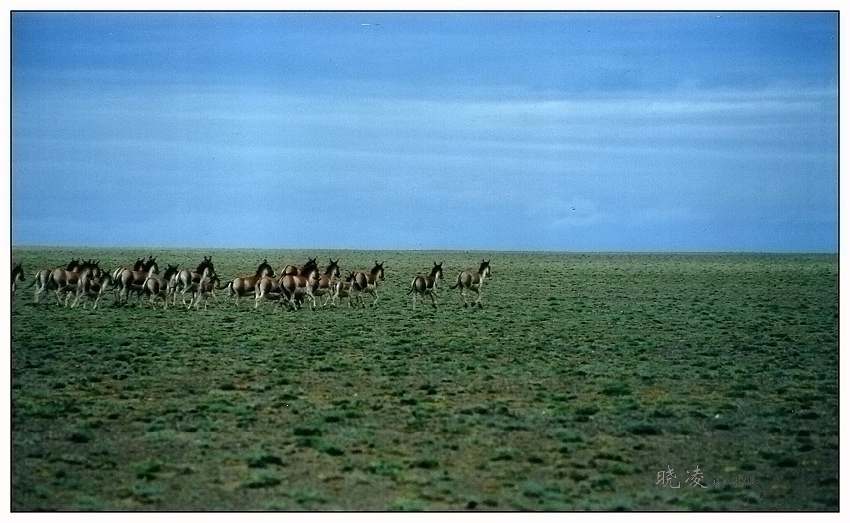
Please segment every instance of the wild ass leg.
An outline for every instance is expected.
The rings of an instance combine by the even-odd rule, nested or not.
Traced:
[[[55,292],[55,295],[57,302],[58,305],[61,306],[63,305],[62,297],[61,295],[63,291],[63,288],[57,288]]]
[[[184,287],[181,291],[182,300],[182,304],[184,307],[191,308],[194,298],[194,283]],[[186,301],[186,297],[187,291],[192,291],[192,292],[188,306],[187,307]]]
[[[64,307],[69,307],[69,302],[73,291],[71,291],[65,290],[65,294]]]
[[[70,307],[71,308],[75,308],[81,297],[84,293],[85,292],[79,291],[75,294],[75,298]],[[83,304],[83,308],[85,308],[85,304]]]
[[[47,287],[47,283],[46,282],[42,285],[37,285],[34,293],[34,297],[35,303],[39,303],[39,299],[41,294],[46,291]]]
[[[432,301],[432,306],[433,304],[434,309],[437,309],[437,305],[436,301],[435,294],[434,292],[430,292],[429,295]]]
[[[473,304],[477,304],[479,308],[483,308],[483,306],[481,302],[482,297],[482,293],[480,288],[476,288],[475,290],[477,294],[477,298]]]

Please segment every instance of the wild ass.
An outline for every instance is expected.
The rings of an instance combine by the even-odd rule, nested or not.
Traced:
[[[426,295],[430,297],[432,301],[432,306],[437,309],[436,298],[436,289],[438,281],[443,277],[442,266],[442,261],[439,265],[435,262],[429,274],[420,274],[414,277],[411,283],[411,287],[407,294],[414,293],[413,300],[413,309],[415,310],[417,295],[419,295],[423,301]]]
[[[29,288],[35,285],[34,298],[35,302],[38,303],[40,295],[48,290],[49,280],[50,273],[55,269],[41,269],[36,274],[32,282],[26,287]],[[72,260],[65,266],[65,270],[71,271],[76,270],[80,263],[80,259]]]
[[[217,301],[214,292],[216,283],[220,283],[218,275],[213,273],[208,266],[202,274],[201,278],[197,284],[188,308],[190,308],[194,305],[197,310],[202,300],[204,303],[204,309],[207,310],[207,305],[208,297],[211,296]]]
[[[352,271],[349,271],[344,281],[336,281],[333,285],[331,296],[331,306],[338,306],[339,299],[347,297],[349,307],[352,307],[353,285],[353,281],[355,276]]]
[[[466,296],[466,292],[469,290],[476,292],[477,298],[473,304],[477,304],[479,308],[483,308],[481,301],[482,295],[481,288],[485,278],[490,276],[491,269],[489,260],[486,261],[482,260],[478,270],[474,271],[470,269],[462,272],[458,275],[456,283],[449,288],[454,289],[460,286],[461,297],[464,303],[464,307],[468,306]]]
[[[356,272],[353,282],[353,287],[362,306],[365,308],[365,304],[363,302],[362,293],[367,292],[374,296],[374,300],[369,306],[375,306],[378,300],[378,296],[376,291],[378,282],[384,280],[384,269],[383,265],[387,262],[378,263],[376,260],[374,267],[369,272],[363,271]]]
[[[282,277],[279,284],[281,291],[281,300],[287,299],[291,310],[296,310],[300,307],[300,303],[306,295],[312,302],[311,310],[315,310],[316,306],[315,291],[318,286],[320,279],[319,269],[315,267],[307,271],[302,270],[302,273],[298,275],[287,274]]]
[[[318,264],[316,258],[308,258],[308,260],[302,268],[300,268],[294,265],[288,265],[284,267],[281,271],[281,276],[288,275],[306,275],[311,268],[318,267]]]
[[[113,288],[115,292],[116,300],[120,300],[121,290],[119,283],[120,277],[123,271],[127,269],[128,267],[122,265],[122,266],[117,267],[110,273],[112,277],[113,281]],[[144,258],[137,258],[136,262],[132,265],[132,270],[137,271],[144,271],[145,262]]]
[[[183,269],[178,273],[176,283],[182,297],[182,303],[186,307],[186,295],[194,293],[205,269],[209,269],[209,275],[215,275],[216,273],[211,258],[205,256],[203,261],[199,264],[197,268],[194,272],[187,269]],[[174,304],[176,305],[177,294],[175,291],[174,296]],[[189,305],[191,307],[191,300]]]
[[[16,285],[18,281],[25,281],[24,271],[22,268],[21,262],[17,264],[12,267],[11,281],[12,279],[11,288],[11,293],[14,294],[16,289]]]
[[[287,275],[301,275],[305,278],[314,271],[319,272],[315,258],[309,260],[303,268],[299,270],[294,274],[287,274],[287,271],[291,271],[295,266],[290,265],[281,270],[281,277],[271,277],[267,276],[259,279],[255,286],[255,302],[254,309],[258,308],[261,302],[265,300],[277,300],[282,299],[282,292],[281,285],[283,278]]]
[[[339,259],[335,260],[329,259],[329,264],[326,268],[325,272],[319,275],[317,283],[312,293],[316,297],[327,295],[323,307],[326,306],[332,297],[332,289],[335,282],[335,279],[340,277]]]
[[[158,265],[155,257],[149,256],[149,259],[141,264],[141,269],[134,268],[139,267],[141,259],[136,262],[133,269],[125,269],[121,270],[116,279],[117,284],[120,289],[118,302],[121,303],[122,299],[125,304],[129,301],[129,294],[130,290],[136,291],[138,297],[141,299],[141,295],[144,290],[144,283],[151,273],[155,274],[158,273]]]
[[[90,273],[83,274],[78,281],[76,295],[75,299],[70,308],[75,307],[81,298],[85,297],[90,301],[94,301],[92,309],[95,310],[104,292],[109,288],[113,286],[114,280],[111,273],[101,271],[100,278],[94,276]],[[85,303],[82,307],[85,308]]]
[[[52,270],[48,277],[47,286],[51,286],[55,287],[55,294],[59,305],[63,305],[61,296],[64,292],[65,296],[64,306],[67,306],[71,293],[76,291],[80,278],[86,276],[100,278],[102,272],[97,262],[89,260],[78,266],[75,270],[57,269]]]
[[[169,264],[161,277],[153,271],[153,267],[150,269],[146,278],[142,285],[143,292],[149,296],[149,303],[153,309],[157,298],[161,298],[163,302],[163,308],[167,308],[170,289],[171,289],[170,283],[174,280],[174,276],[178,273],[178,266],[173,266]]]
[[[257,269],[254,275],[244,276],[237,276],[230,281],[225,288],[228,290],[228,298],[236,295],[236,306],[238,309],[241,297],[255,292],[255,288],[258,281],[263,277],[275,278],[275,274],[272,268],[268,263],[267,259],[264,259]]]

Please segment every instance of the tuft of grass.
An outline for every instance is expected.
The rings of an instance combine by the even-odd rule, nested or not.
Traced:
[[[572,479],[576,482],[581,482],[587,479],[589,476],[588,474],[579,470],[574,469],[570,471],[568,475]]]
[[[301,426],[297,426],[293,428],[293,434],[296,436],[321,436],[322,432],[321,428],[314,425],[303,425]]]
[[[297,489],[292,495],[297,502],[301,505],[311,506],[317,504],[323,503],[327,501],[327,496],[321,492],[313,489],[305,488]]]
[[[776,460],[776,466],[784,468],[792,468],[796,467],[800,464],[797,459],[787,456],[780,458],[777,462]]]
[[[532,453],[527,457],[527,461],[530,463],[535,464],[542,464],[546,462],[546,458],[542,455],[538,453]]]
[[[601,393],[608,396],[621,396],[628,395],[632,393],[632,389],[626,382],[622,381],[608,381],[602,384]]]
[[[414,459],[410,464],[410,468],[435,469],[439,467],[439,462],[436,458],[429,457]]]
[[[395,480],[404,468],[402,464],[396,461],[383,459],[378,459],[371,462],[366,468],[367,471],[376,475],[388,477]]]
[[[662,430],[660,428],[648,423],[640,423],[638,424],[632,425],[627,429],[630,433],[641,436],[648,435],[657,435],[662,434]]]
[[[85,495],[79,495],[75,501],[75,508],[81,511],[102,511],[107,510],[104,500],[97,496]]]
[[[558,428],[553,431],[553,435],[559,440],[566,443],[576,443],[584,441],[583,436],[579,433],[571,429],[567,428]]]
[[[345,451],[341,448],[333,444],[323,441],[322,441],[315,447],[317,451],[322,452],[328,455],[333,456],[341,456],[345,454]]]
[[[247,463],[250,468],[264,468],[270,465],[277,465],[281,466],[285,464],[280,457],[270,452],[263,450],[259,450],[252,453],[247,459]]]
[[[520,487],[523,496],[537,499],[541,499],[545,496],[546,492],[546,486],[536,482],[532,481],[528,481],[523,483]]]
[[[589,405],[581,405],[575,409],[575,414],[578,416],[588,416],[593,415],[599,412],[599,407],[590,403]]]
[[[74,430],[68,435],[68,440],[74,443],[86,443],[90,441],[92,437],[88,431],[82,430]]]
[[[605,510],[614,511],[629,511],[633,510],[633,500],[629,498],[623,497],[616,497],[608,502]]]
[[[514,459],[516,454],[516,450],[511,447],[504,447],[496,449],[495,453],[491,460],[496,461],[510,461]]]
[[[163,491],[159,486],[145,482],[147,483],[138,484],[134,485],[131,491],[131,495],[132,499],[140,503],[148,505],[163,502]]]
[[[394,500],[388,508],[391,511],[421,511],[425,510],[425,505],[421,500],[409,498],[399,498]]]
[[[163,464],[160,460],[154,459],[149,459],[135,464],[134,468],[136,477],[138,479],[150,480],[155,479],[162,470]]]
[[[256,472],[244,483],[244,487],[252,489],[267,488],[277,486],[282,482],[279,476],[272,471],[264,469]]]
[[[591,479],[590,484],[592,488],[600,490],[607,490],[609,491],[614,489],[614,483],[613,478],[607,475],[601,475]]]

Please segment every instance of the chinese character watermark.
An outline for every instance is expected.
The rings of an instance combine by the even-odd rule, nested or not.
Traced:
[[[693,487],[699,487],[705,489],[708,487],[701,483],[703,478],[703,472],[700,470],[698,465],[694,468],[693,472],[687,471],[690,475],[686,480],[686,484],[687,484]]]
[[[656,477],[655,485],[665,488],[677,489],[681,489],[681,483],[678,479],[675,470],[668,464],[667,469],[658,471]],[[709,481],[705,479],[703,470],[697,464],[693,469],[686,471],[688,475],[684,482],[688,487],[697,488],[708,489],[708,486],[703,483]],[[751,476],[747,477],[739,476],[733,479],[735,484],[744,485],[755,485],[755,478]],[[714,487],[723,487],[728,483],[733,483],[724,477],[718,477],[713,480]]]
[[[676,476],[675,472],[669,464],[666,472],[662,470],[657,473],[657,478],[656,485],[660,485],[663,487],[667,487],[677,489],[681,487],[679,480],[674,483]]]

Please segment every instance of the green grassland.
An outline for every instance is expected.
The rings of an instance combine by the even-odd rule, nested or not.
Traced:
[[[136,250],[12,248],[13,261],[23,263],[28,278],[14,296],[11,311],[12,510],[838,510],[838,255],[594,254],[380,251]],[[193,267],[209,254],[223,278],[251,272],[266,256],[275,268],[316,256],[321,264],[338,257],[343,272],[387,261],[377,307],[286,311],[268,304],[255,311],[251,303],[213,302],[207,310],[116,307],[109,296],[98,310],[60,308],[52,297],[35,305],[29,284],[36,269],[61,265],[73,257],[94,258],[109,269],[152,253],[160,263]],[[484,308],[463,308],[458,292],[447,289],[461,269],[476,268],[482,258],[491,259],[492,279],[484,283]],[[439,308],[413,307],[406,292],[414,274],[429,269],[433,261],[442,262],[447,280],[440,283]],[[658,482],[669,469],[677,475]]]

